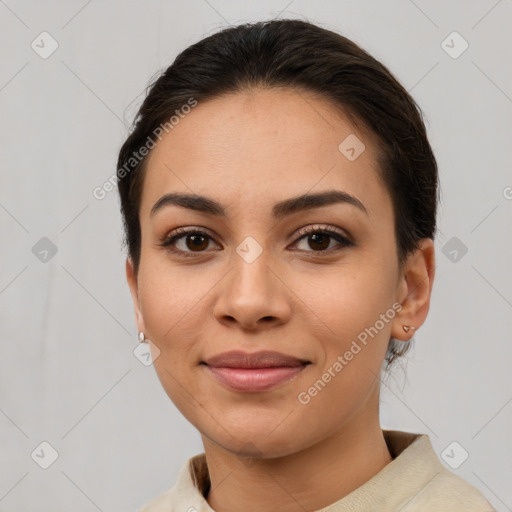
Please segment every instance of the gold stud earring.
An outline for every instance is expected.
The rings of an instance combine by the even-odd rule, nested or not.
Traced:
[[[138,333],[138,339],[140,343],[147,343],[144,333],[142,331]]]
[[[403,329],[407,334],[409,331],[410,330],[415,330],[415,327],[406,325],[402,325]]]

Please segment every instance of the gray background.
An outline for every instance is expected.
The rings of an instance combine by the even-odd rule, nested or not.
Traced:
[[[424,109],[430,138],[439,163],[442,185],[436,276],[429,319],[416,335],[413,351],[382,385],[382,427],[427,433],[440,457],[447,446],[455,440],[470,456],[455,472],[481,490],[499,511],[512,510],[512,387],[511,383],[512,275],[512,177],[509,163],[512,134],[512,1],[307,1],[297,0],[237,2],[216,0],[162,1],[30,1],[0,0],[0,141],[0,303],[2,346],[0,361],[0,511],[133,511],[172,485],[187,458],[202,451],[200,437],[169,401],[151,366],[146,366],[132,353],[138,345],[131,301],[125,279],[120,215],[116,190],[100,201],[91,193],[115,172],[117,153],[150,79],[188,45],[226,25],[276,17],[305,18],[350,37],[389,67]],[[59,457],[46,470],[40,467],[51,455],[43,440],[55,449]],[[52,48],[44,30],[59,44],[55,52],[44,59],[39,54]],[[462,39],[446,38],[456,30],[470,46],[454,59],[463,46]],[[58,251],[45,253],[48,245],[49,238]]]

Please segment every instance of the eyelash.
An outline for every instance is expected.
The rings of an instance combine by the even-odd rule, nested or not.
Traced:
[[[195,257],[207,251],[184,251],[174,248],[172,244],[176,241],[188,235],[200,235],[214,240],[208,233],[199,229],[189,228],[179,228],[176,232],[164,237],[159,240],[158,245],[163,247],[167,250],[180,256],[187,257]],[[299,231],[298,236],[294,243],[295,244],[304,238],[311,234],[322,234],[327,235],[339,242],[340,247],[333,251],[336,252],[350,246],[356,245],[345,236],[338,232],[333,230],[314,226],[309,226]],[[317,251],[304,251],[306,252],[317,253],[320,255],[323,253],[332,254],[333,248]]]

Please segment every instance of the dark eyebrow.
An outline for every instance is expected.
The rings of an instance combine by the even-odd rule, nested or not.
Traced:
[[[319,193],[310,194],[306,194],[291,198],[275,204],[272,210],[274,219],[280,219],[284,217],[300,211],[311,209],[338,203],[345,203],[356,207],[368,215],[366,208],[359,199],[345,192],[337,190],[332,190]]]
[[[356,207],[368,215],[366,208],[359,199],[345,192],[337,190],[324,191],[324,192],[311,194],[306,194],[287,199],[275,204],[272,210],[273,217],[278,220],[297,212],[320,207],[337,203],[345,203]],[[151,217],[158,211],[167,206],[173,205],[205,213],[224,218],[227,217],[225,208],[221,204],[214,200],[207,197],[194,194],[174,193],[168,193],[163,196],[155,203],[150,212]]]

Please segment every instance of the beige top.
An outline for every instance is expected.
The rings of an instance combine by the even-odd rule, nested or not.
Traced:
[[[497,512],[478,490],[467,482],[444,467],[434,451],[428,435],[389,430],[382,430],[393,460],[367,482],[336,502],[316,512],[482,512]],[[204,453],[191,457],[180,470],[176,484],[142,508],[137,512],[214,512],[205,499],[210,486],[208,470]]]

